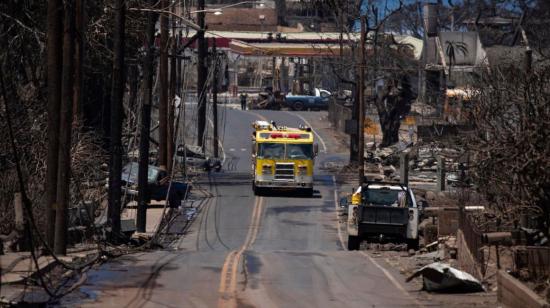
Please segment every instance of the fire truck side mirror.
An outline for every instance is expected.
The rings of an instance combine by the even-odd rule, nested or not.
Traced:
[[[253,157],[257,156],[256,155],[256,142],[252,142],[251,147],[251,152]]]
[[[319,151],[318,146],[318,145],[319,144],[315,143],[313,145],[314,156],[317,156],[318,154],[318,149]]]

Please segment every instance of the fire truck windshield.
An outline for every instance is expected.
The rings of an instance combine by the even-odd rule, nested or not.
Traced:
[[[258,146],[258,158],[273,159],[284,159],[284,144],[276,143],[259,143]]]
[[[286,147],[286,152],[287,158],[292,159],[311,159],[313,156],[313,148],[312,144],[287,144]]]
[[[258,158],[271,159],[313,159],[313,148],[312,144],[292,144],[270,143],[258,143]]]

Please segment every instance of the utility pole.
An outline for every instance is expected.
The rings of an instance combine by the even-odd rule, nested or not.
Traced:
[[[73,116],[75,121],[80,122],[83,116],[83,68],[85,37],[85,0],[76,0],[75,19],[75,26],[76,40],[75,53],[74,82]]]
[[[59,151],[59,130],[61,95],[62,61],[63,24],[62,19],[63,7],[63,2],[60,0],[48,0],[47,17],[48,21],[47,30],[47,60],[48,114],[48,138],[47,167],[45,185],[46,227],[46,240],[50,248],[54,246],[55,222],[55,207],[57,192],[58,159]]]
[[[213,42],[212,51],[212,55],[214,62],[214,70],[212,95],[213,97],[213,142],[214,158],[218,158],[219,152],[218,127],[218,108],[217,104],[218,82],[218,78],[219,66],[217,50],[216,45],[216,38],[212,38],[212,44]]]
[[[365,84],[364,79],[366,62],[365,53],[365,44],[366,36],[365,38],[366,24],[366,16],[362,16],[361,19],[360,47],[359,54],[360,58],[359,65],[359,74],[358,87],[359,103],[358,110],[359,108],[358,121],[358,148],[359,180],[360,186],[364,179],[364,134],[365,112],[365,101],[364,88]]]
[[[71,137],[73,117],[72,109],[73,101],[73,87],[74,39],[75,20],[74,15],[74,0],[65,0],[64,30],[62,70],[61,103],[58,165],[56,209],[55,232],[55,237],[54,250],[55,254],[62,255],[66,255],[68,215],[67,210],[70,199],[70,189],[71,149]]]
[[[125,15],[126,7],[125,0],[116,0],[114,8],[115,12],[115,20],[113,38],[114,52],[111,97],[110,161],[109,180],[109,204],[108,211],[109,223],[111,230],[112,239],[115,241],[121,230],[120,214],[121,210],[121,183],[122,161],[123,150],[121,137],[122,135],[123,106],[124,86],[125,82],[124,65],[125,41]]]
[[[203,147],[204,151],[204,142],[203,142],[206,125],[206,86],[207,70],[205,61],[207,56],[207,43],[205,39],[205,14],[204,10],[205,6],[205,0],[198,0],[197,7],[198,12],[197,15],[197,20],[199,28],[197,35],[198,52],[197,71],[197,82],[198,112],[198,128],[197,132],[198,146]]]
[[[167,150],[167,146],[168,102],[168,48],[167,44],[168,38],[168,17],[164,14],[160,14],[160,49],[159,74],[160,80],[159,115],[159,150],[158,152],[159,166],[167,171],[167,159],[168,155]],[[161,0],[161,6],[163,9],[168,7],[168,0]]]
[[[136,227],[138,232],[146,232],[146,216],[148,197],[147,193],[148,181],[149,151],[149,142],[151,115],[152,94],[154,65],[154,42],[155,26],[157,14],[153,12],[147,12],[147,19],[145,49],[146,53],[143,64],[143,69],[144,83],[142,97],[142,105],[140,131],[140,140],[138,182],[138,205],[136,221]],[[149,0],[149,5],[154,5],[157,0]]]
[[[168,122],[167,131],[167,170],[170,175],[170,171],[171,173],[174,151],[174,100],[176,96],[176,80],[177,76],[176,67],[177,47],[175,22],[174,17],[171,17],[171,33],[170,44],[171,48],[170,67],[169,97],[168,106],[168,113],[167,118]],[[172,6],[172,10],[175,14],[175,6],[176,5]]]

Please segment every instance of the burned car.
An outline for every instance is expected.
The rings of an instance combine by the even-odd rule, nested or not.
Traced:
[[[168,201],[171,207],[175,207],[179,206],[191,187],[186,183],[174,180],[170,182],[168,173],[164,170],[155,166],[149,165],[148,170],[148,187],[147,191],[148,195],[148,199],[160,201],[161,200],[165,200],[168,194]],[[137,196],[138,192],[138,174],[139,166],[137,162],[130,162],[122,169],[122,192],[131,196]]]
[[[222,165],[221,161],[217,158],[214,158],[206,156],[201,148],[201,147],[189,145],[179,145],[176,152],[177,156],[177,163],[184,165],[184,161],[188,168],[189,167],[200,169],[207,171],[214,170],[217,172],[221,171]]]

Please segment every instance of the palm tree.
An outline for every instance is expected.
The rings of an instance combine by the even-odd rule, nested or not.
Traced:
[[[452,68],[456,62],[456,57],[457,53],[462,53],[465,57],[468,53],[468,49],[467,46],[464,42],[446,41],[446,54],[449,59],[449,81],[451,78],[451,74]]]

